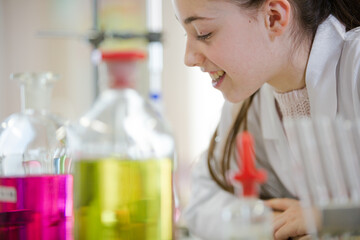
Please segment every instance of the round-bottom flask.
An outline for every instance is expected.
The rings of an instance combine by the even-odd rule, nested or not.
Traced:
[[[272,239],[272,214],[270,209],[265,205],[263,201],[255,198],[248,198],[246,197],[242,199],[239,199],[223,210],[222,214],[222,218],[224,223],[223,233],[224,239],[249,240],[267,240]]]

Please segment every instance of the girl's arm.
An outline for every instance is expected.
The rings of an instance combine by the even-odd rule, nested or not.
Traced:
[[[221,215],[223,208],[232,202],[237,200],[233,195],[221,189],[211,177],[209,171],[207,163],[207,151],[201,157],[201,158],[192,171],[191,191],[190,198],[184,213],[186,222],[189,229],[193,234],[203,239],[221,239],[222,228],[221,225]],[[218,135],[224,140],[231,125],[233,117],[233,108],[237,107],[230,103],[226,102],[223,107],[219,125],[218,128]],[[214,156],[218,158],[221,156],[222,152],[221,148],[222,144],[221,143],[216,146]]]
[[[231,194],[223,190],[212,180],[207,167],[207,163],[206,152],[196,166],[193,172],[191,194],[189,202],[185,212],[185,219],[189,229],[193,234],[202,239],[222,239],[222,221],[221,216],[223,208],[237,199]]]

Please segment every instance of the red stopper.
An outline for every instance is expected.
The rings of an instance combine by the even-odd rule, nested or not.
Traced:
[[[113,89],[135,88],[136,80],[135,82],[136,76],[136,62],[144,59],[146,56],[144,52],[139,50],[127,50],[129,51],[121,50],[117,51],[101,51],[101,60],[107,64],[109,79],[108,86]]]
[[[145,59],[146,55],[143,51],[137,50],[126,50],[128,51],[122,50],[118,50],[120,51],[102,51],[101,53],[101,57],[102,61],[108,62],[109,61],[134,61],[141,60]]]
[[[239,158],[238,162],[239,166],[239,172],[234,175],[234,180],[241,182],[243,187],[243,196],[257,196],[257,184],[265,182],[267,176],[265,171],[261,170],[256,170],[254,162],[255,156],[253,139],[250,133],[245,131],[245,132],[240,133],[237,137],[236,141]]]

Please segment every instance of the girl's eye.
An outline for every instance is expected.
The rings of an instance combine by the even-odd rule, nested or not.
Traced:
[[[209,34],[202,35],[198,35],[197,38],[199,40],[206,40],[210,38],[212,34],[213,33],[207,33]]]

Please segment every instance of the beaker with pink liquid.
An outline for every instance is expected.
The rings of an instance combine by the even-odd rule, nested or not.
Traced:
[[[10,77],[19,81],[21,92],[21,112],[10,115],[0,126],[0,239],[19,240],[47,239],[62,240],[72,239],[73,213],[73,179],[71,173],[71,159],[68,155],[65,128],[61,119],[49,111],[53,83],[57,80],[58,76],[48,72],[46,73],[28,73],[14,74]]]

